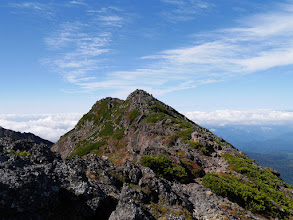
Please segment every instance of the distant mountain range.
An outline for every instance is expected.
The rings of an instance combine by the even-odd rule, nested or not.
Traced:
[[[292,153],[281,151],[282,152],[278,152],[267,154],[262,154],[256,153],[246,152],[249,157],[255,160],[261,165],[267,167],[271,167],[277,170],[281,175],[280,177],[288,183],[292,185],[293,187],[293,153]]]
[[[293,126],[287,126],[273,125],[269,126],[243,125],[227,125],[225,126],[210,126],[210,129],[214,131],[218,135],[222,137],[227,141],[231,143],[239,149],[243,151],[247,154],[253,159],[257,161],[260,165],[272,167],[280,172],[281,178],[293,186]]]
[[[256,153],[269,153],[277,151],[284,151],[293,152],[293,125],[272,125],[268,126],[252,125],[228,125],[224,126],[206,126],[210,129],[215,133],[230,142],[235,146],[241,150]]]

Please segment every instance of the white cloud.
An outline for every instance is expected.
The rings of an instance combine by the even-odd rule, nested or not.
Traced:
[[[219,110],[208,112],[199,111],[187,112],[185,114],[188,118],[200,125],[228,125],[232,124],[247,125],[287,125],[293,124],[293,112],[278,111],[261,109],[259,110],[248,110],[244,111],[232,110]]]
[[[82,113],[64,113],[62,114],[43,114],[11,115],[0,115],[0,125],[4,128],[22,132],[30,132],[45,139],[55,142],[59,139],[60,136],[64,134],[75,126],[78,120],[82,117]]]

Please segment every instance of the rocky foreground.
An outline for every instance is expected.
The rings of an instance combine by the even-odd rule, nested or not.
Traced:
[[[131,162],[116,166],[111,162],[105,161],[93,154],[83,158],[77,156],[68,160],[62,160],[58,154],[51,152],[48,146],[24,140],[14,141],[8,138],[1,138],[0,143],[0,215],[2,219],[115,219],[155,219],[161,215],[169,219],[220,219],[225,217],[236,218],[244,217],[258,219],[256,216],[228,200],[215,195],[208,189],[196,183],[192,183],[184,185],[172,182],[162,178],[158,178],[154,172],[148,167],[139,167]],[[235,210],[235,214],[227,212],[227,208]]]
[[[37,142],[33,140],[12,137],[14,133],[0,137],[0,215],[2,219],[109,219],[113,220],[168,219],[293,219],[293,188],[278,177],[278,172],[261,166],[221,138],[191,121],[177,111],[161,102],[142,90],[136,90],[125,100],[106,98],[97,102],[88,113],[83,116],[74,129],[62,136],[58,142],[50,148],[45,142]]]

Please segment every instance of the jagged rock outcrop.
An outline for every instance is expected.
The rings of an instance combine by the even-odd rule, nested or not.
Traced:
[[[116,204],[115,200],[100,189],[98,185],[93,186],[89,182],[86,175],[87,162],[79,158],[75,158],[69,161],[64,161],[55,153],[51,152],[48,146],[43,144],[37,144],[33,142],[24,140],[14,141],[8,138],[0,139],[1,150],[0,157],[0,192],[1,196],[0,203],[0,216],[4,219],[32,219],[61,219],[68,218],[77,219],[90,218],[96,216],[101,216],[106,220],[114,207],[111,203]],[[91,167],[98,163],[98,160],[91,160]]]
[[[276,172],[262,167],[221,138],[216,136],[142,90],[135,90],[125,101],[108,97],[97,102],[88,113],[83,116],[74,129],[66,134],[51,148],[54,152],[50,152],[48,146],[25,140],[14,140],[10,138],[0,138],[0,214],[2,218],[19,219],[27,217],[39,219],[114,219],[212,219],[248,219],[289,218],[293,216],[293,188],[276,176]]]

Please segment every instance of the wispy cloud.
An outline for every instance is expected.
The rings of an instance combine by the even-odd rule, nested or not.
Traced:
[[[197,0],[161,0],[161,2],[174,6],[171,10],[165,10],[161,13],[165,18],[173,22],[182,21],[184,21],[196,19],[196,15],[197,17],[203,10],[207,10],[208,8],[213,7],[213,4],[207,3],[207,1]]]
[[[259,110],[248,110],[244,111],[234,110],[219,110],[208,112],[199,111],[187,112],[185,114],[188,118],[201,125],[234,125],[232,124],[239,125],[293,125],[293,112],[279,111],[261,109]]]
[[[16,131],[25,132],[30,132],[43,138],[55,142],[58,140],[60,136],[64,134],[75,126],[78,120],[81,118],[82,114],[78,113],[69,113],[67,114],[38,114],[16,115],[8,114],[4,115],[0,115],[0,122],[1,126],[7,129],[11,129]]]
[[[83,89],[94,90],[109,88],[124,91],[128,88],[137,87],[148,89],[156,95],[166,93],[171,91],[195,87],[199,85],[223,81],[233,77],[267,70],[271,68],[293,64],[293,5],[282,5],[275,11],[244,18],[240,20],[237,26],[194,35],[193,43],[180,48],[165,50],[153,55],[149,55],[141,57],[147,64],[142,68],[126,71],[109,72],[103,79],[95,82],[83,82],[79,84]],[[168,0],[168,3],[179,5],[186,1]]]
[[[98,24],[108,28],[117,27],[121,28],[126,21],[123,10],[117,7],[111,6],[107,7],[102,7],[101,9],[95,10],[87,10],[88,15],[92,17],[94,21],[98,22]]]
[[[16,7],[20,8],[24,8],[31,9],[35,10],[42,11],[47,8],[47,5],[36,2],[25,2],[21,3],[15,3],[10,5]]]
[[[169,64],[176,63],[176,67],[185,65],[189,66],[183,70],[191,73],[191,69],[198,73],[220,78],[242,74],[246,74],[275,67],[293,64],[293,14],[287,9],[292,7],[291,5],[277,12],[273,12],[252,17],[246,19],[240,23],[239,27],[219,30],[194,36],[196,41],[201,42],[193,45],[177,49],[172,49],[163,51],[156,55],[144,57],[147,59],[151,59]]]
[[[123,18],[115,15],[116,16],[100,16],[97,18],[98,20],[103,22],[103,25],[108,26],[112,26],[121,27],[123,22]]]
[[[203,84],[212,83],[226,80],[232,77],[236,77],[240,75],[251,74],[260,71],[264,71],[273,68],[293,64],[293,5],[287,5],[279,8],[275,11],[257,15],[240,20],[238,26],[195,35],[193,43],[184,47],[166,50],[160,52],[156,54],[142,57],[142,59],[149,61],[148,65],[141,69],[139,68],[132,71],[121,71],[108,74],[109,78],[115,79],[115,81],[107,79],[102,82],[81,85],[98,89],[98,88],[105,84],[110,87],[112,82],[120,82],[120,85],[129,86],[134,84],[142,88],[150,87],[159,94],[165,91],[171,91],[194,87]],[[185,84],[189,86],[178,86]],[[117,83],[112,84],[117,86]]]
[[[58,31],[53,32],[51,35],[45,38],[45,42],[49,50],[54,51],[55,55],[42,60],[41,62],[51,66],[54,71],[62,74],[66,81],[82,88],[85,88],[84,83],[90,81],[97,81],[103,76],[97,74],[99,69],[100,70],[107,68],[107,55],[115,52],[111,48],[111,44],[115,30],[122,28],[124,23],[123,15],[120,14],[124,12],[116,7],[105,7],[98,10],[88,9],[91,7],[87,7],[84,12],[87,17],[87,21],[85,22],[78,20],[61,24]],[[71,4],[78,4],[75,1]],[[82,1],[78,3],[84,3]]]
[[[52,18],[54,14],[50,3],[48,4],[49,3],[43,4],[45,3],[36,2],[32,1],[32,2],[12,3],[8,5],[13,8],[22,10],[23,13],[30,13],[32,12],[37,14],[42,17],[48,18]]]
[[[69,4],[76,5],[80,5],[78,6],[83,5],[87,5],[87,3],[86,3],[82,0],[72,0],[74,1],[69,1]]]
[[[48,58],[42,61],[48,64],[57,72],[63,75],[66,80],[71,83],[77,84],[85,81],[94,79],[96,77],[89,76],[93,71],[104,68],[102,62],[104,58],[100,56],[107,53],[111,50],[108,47],[109,43],[111,40],[111,33],[107,32],[97,33],[94,31],[88,32],[87,30],[88,26],[82,23],[78,22],[74,22],[72,23],[66,23],[60,26],[60,30],[56,33],[52,34],[52,36],[45,38],[45,42],[50,50],[54,50],[58,53],[53,57]]]
[[[29,13],[33,12],[39,15],[50,19],[54,17],[54,23],[51,33],[44,38],[45,43],[49,52],[46,58],[41,59],[41,63],[47,65],[54,71],[62,75],[65,81],[78,86],[82,83],[89,81],[98,80],[101,76],[97,75],[97,70],[107,68],[107,55],[114,52],[110,45],[113,38],[113,33],[122,28],[126,21],[124,18],[124,11],[118,7],[112,6],[97,7],[98,4],[90,4],[85,0],[74,0],[66,2],[60,2],[52,1],[45,3],[41,3],[32,1],[28,1],[20,3],[11,3],[10,8],[19,9],[16,13]],[[66,22],[61,18],[55,17],[55,12],[59,11],[74,10],[73,7],[79,7],[83,16],[73,17],[68,17]]]
[[[242,75],[254,73],[258,71],[265,71],[269,69],[293,64],[293,6],[292,1],[285,5],[283,4],[276,5],[275,10],[240,19],[235,26],[224,29],[220,29],[202,33],[195,33],[186,44],[179,47],[170,48],[140,57],[132,58],[128,62],[138,63],[129,67],[116,65],[113,71],[109,66],[113,65],[115,59],[109,61],[111,55],[120,52],[115,50],[115,43],[128,18],[127,13],[118,7],[111,6],[98,8],[82,7],[87,21],[77,20],[62,23],[57,31],[53,31],[45,40],[49,50],[55,54],[42,61],[51,66],[53,70],[63,75],[66,81],[73,84],[82,91],[95,91],[103,89],[113,90],[125,94],[134,88],[146,89],[155,95],[167,93],[173,91],[191,88],[204,84],[219,82]],[[171,7],[172,16],[184,19],[194,18],[195,13],[213,6],[203,1],[197,0],[160,0]],[[43,10],[45,5],[29,2],[14,5],[18,7],[31,8],[35,10]],[[71,4],[82,4],[86,1],[70,1]]]

